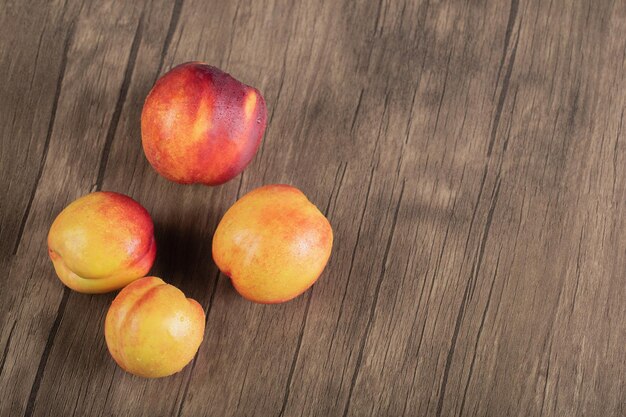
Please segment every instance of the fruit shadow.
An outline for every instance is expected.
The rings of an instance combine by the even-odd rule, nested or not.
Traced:
[[[204,230],[192,222],[181,224],[174,222],[155,224],[155,236],[157,244],[157,251],[156,260],[149,274],[157,276],[180,289],[189,297],[194,298],[201,302],[209,299],[208,295],[217,283],[215,282],[221,274],[212,259],[211,251],[213,230]]]

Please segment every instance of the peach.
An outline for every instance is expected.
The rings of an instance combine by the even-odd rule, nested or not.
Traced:
[[[266,125],[266,107],[264,99],[258,90],[242,83],[220,69],[198,62],[188,62],[175,67],[158,80],[145,100],[141,118],[142,145],[147,159],[157,172],[169,180],[184,184],[201,183],[208,185],[217,185],[225,182],[240,174],[253,158],[259,148]]]
[[[48,234],[48,252],[58,276],[64,284],[74,290],[85,293],[103,293],[118,289],[139,278],[145,276],[152,266],[156,253],[156,246],[153,231],[153,223],[147,211],[138,203],[129,197],[118,193],[110,192],[96,192],[82,197],[68,205],[55,219]]]
[[[135,375],[150,378],[164,377],[179,372],[193,359],[203,339],[205,324],[205,314],[199,303],[192,299],[186,298],[182,291],[156,277],[145,277],[130,284],[117,295],[108,311],[105,322],[105,337],[108,349],[117,364],[126,371]]]
[[[268,185],[254,190],[245,195],[229,208],[218,225],[213,240],[212,251],[214,260],[221,271],[230,278],[235,289],[245,298],[258,303],[277,303],[287,301],[306,291],[318,278],[325,267],[331,252],[333,240],[332,228],[325,216],[307,198],[299,189],[287,185]]]

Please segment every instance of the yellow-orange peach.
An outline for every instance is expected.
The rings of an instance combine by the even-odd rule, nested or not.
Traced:
[[[103,293],[118,289],[137,279],[146,275],[152,266],[156,253],[153,223],[147,211],[138,203],[129,197],[122,194],[111,192],[96,192],[82,197],[68,205],[55,219],[48,234],[48,252],[58,276],[63,283],[74,290],[85,293]]]
[[[289,300],[303,293],[316,281],[323,270],[330,256],[333,240],[332,229],[327,219],[307,198],[299,189],[286,185],[269,185],[254,190],[244,196],[228,209],[219,224],[214,235],[212,249],[214,259],[220,270],[230,278],[235,289],[244,297],[252,301],[262,303],[277,303]]]
[[[147,97],[143,107],[141,121],[142,143],[146,157],[155,170],[168,179],[182,184],[199,183],[214,185],[224,183],[239,174],[253,158],[260,144],[266,125],[266,105],[261,93],[256,89],[244,84],[217,68],[198,62],[190,62],[175,67],[158,80]]]
[[[116,362],[126,371],[139,376],[151,378],[164,377],[178,372],[192,360],[203,339],[205,323],[203,308],[195,300],[188,298],[177,288],[156,277],[145,277],[130,284],[117,295],[108,311],[105,322],[105,337],[109,351]]]

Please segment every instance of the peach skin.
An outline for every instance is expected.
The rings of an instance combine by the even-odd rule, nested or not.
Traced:
[[[220,69],[198,62],[188,62],[175,67],[158,80],[145,100],[141,117],[142,142],[145,155],[156,171],[169,180],[182,184],[201,183],[208,185],[222,184],[236,176],[250,163],[259,148],[266,125],[266,107],[264,99],[258,90],[242,83]]]
[[[332,228],[325,216],[307,198],[299,189],[287,185],[268,185],[254,190],[245,195],[229,208],[218,225],[213,239],[212,250],[213,258],[220,270],[230,278],[235,289],[245,298],[258,303],[278,303],[290,300],[306,291],[318,278],[325,267],[331,252],[333,240]]]
[[[76,291],[86,293],[102,293],[116,290],[141,277],[145,276],[152,266],[156,253],[156,246],[153,231],[153,223],[147,211],[138,203],[129,197],[122,194],[111,192],[96,192],[79,198],[66,207],[55,219],[48,234],[48,252],[58,276],[65,285]]]
[[[154,378],[169,376],[182,370],[194,357],[203,339],[205,324],[205,316],[202,307],[194,300],[188,298],[177,288],[156,277],[145,277],[130,284],[117,295],[108,311],[105,322],[105,339],[110,353],[119,366],[128,372],[141,377]]]

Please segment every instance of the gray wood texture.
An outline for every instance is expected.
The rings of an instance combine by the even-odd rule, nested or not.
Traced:
[[[1,0],[0,15],[0,416],[625,416],[626,407],[626,2],[605,0],[448,0],[313,1],[127,0],[80,1]],[[148,381],[122,372],[108,355],[103,334],[103,320],[114,294],[91,296],[68,291],[56,277],[46,252],[46,235],[53,218],[73,199],[100,188],[129,194],[148,209],[156,223],[157,260],[151,274],[164,278],[204,305],[207,316],[205,339],[195,360],[177,376]],[[220,187],[179,186],[158,176],[145,160],[140,143],[140,114],[144,98],[158,76],[176,64],[191,60],[206,61],[261,89],[268,104],[268,126],[261,149],[243,175]],[[292,302],[273,306],[256,305],[239,297],[211,260],[211,236],[224,211],[242,194],[264,184],[281,182],[299,186],[329,218],[336,237],[328,268],[313,288]]]

